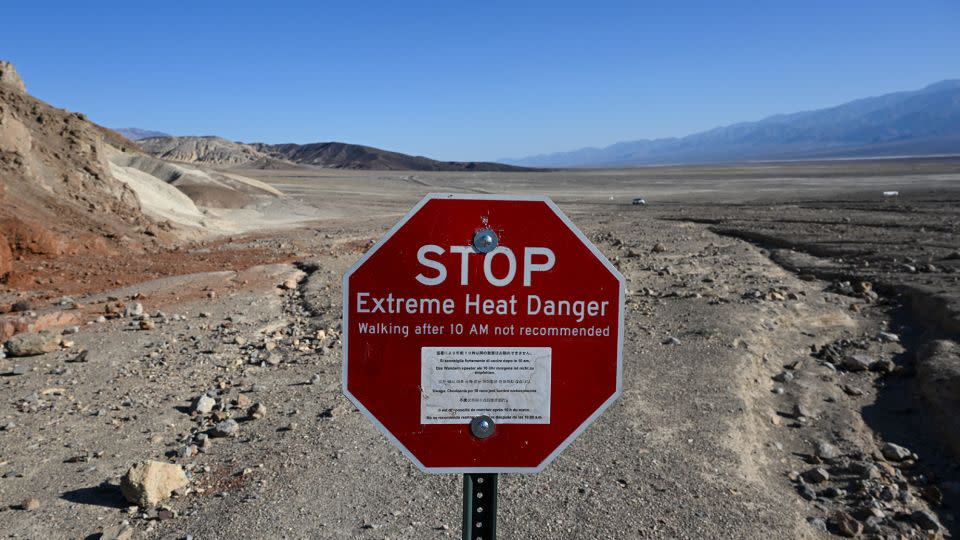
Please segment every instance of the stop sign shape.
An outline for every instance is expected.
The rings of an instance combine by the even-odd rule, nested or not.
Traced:
[[[539,472],[612,403],[621,391],[624,279],[617,270],[548,198],[543,197],[434,194],[425,197],[351,268],[343,278],[343,386],[345,395],[411,460],[424,472],[465,473],[496,472]]]

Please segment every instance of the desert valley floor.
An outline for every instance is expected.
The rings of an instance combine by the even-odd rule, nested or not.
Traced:
[[[960,159],[929,159],[509,173],[442,173],[292,169],[233,171],[268,184],[285,195],[262,204],[244,231],[155,249],[150,255],[21,257],[14,270],[35,278],[4,290],[0,302],[62,322],[68,344],[41,356],[0,358],[0,535],[7,538],[195,538],[300,538],[424,539],[460,537],[461,478],[419,473],[340,393],[341,276],[350,265],[427,192],[548,194],[627,278],[624,393],[611,408],[540,475],[506,475],[500,480],[499,533],[504,539],[733,538],[821,538],[857,535],[880,538],[922,538],[960,532],[960,427],[942,392],[951,379],[934,369],[938,358],[959,354],[952,342],[960,332]],[[117,486],[130,465],[145,458],[178,463],[189,473],[190,484],[158,508],[132,508]],[[197,437],[228,416],[239,420],[239,430],[224,437]],[[205,392],[217,401],[209,415],[191,411],[191,404]]]

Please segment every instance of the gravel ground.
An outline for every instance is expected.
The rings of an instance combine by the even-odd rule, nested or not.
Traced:
[[[136,538],[455,538],[460,535],[461,479],[455,475],[424,475],[407,462],[340,393],[340,276],[392,223],[415,194],[405,183],[393,203],[380,199],[355,217],[211,246],[213,250],[247,249],[274,253],[281,263],[184,275],[75,298],[83,309],[78,331],[64,336],[73,346],[39,356],[0,359],[0,530],[9,538],[92,538],[109,527],[128,526]],[[895,298],[838,289],[833,280],[792,272],[770,259],[770,248],[722,233],[715,224],[668,219],[677,207],[647,212],[618,202],[560,204],[628,278],[623,396],[542,474],[502,476],[498,529],[502,538],[820,538],[849,531],[863,535],[920,537],[930,518],[952,529],[953,471],[938,458],[938,440],[921,432],[895,435],[879,428],[888,389],[911,375],[904,359],[912,344],[887,339],[880,333],[902,333],[903,306]],[[153,459],[181,464],[191,477],[190,486],[156,508],[131,508],[119,492],[120,478],[135,461]],[[196,436],[227,416],[239,420],[238,436],[212,439],[205,448]],[[855,371],[844,362],[854,353],[891,367]],[[218,402],[211,414],[191,413],[191,402],[205,392]],[[907,455],[893,459],[883,446],[890,441],[907,447]],[[251,419],[246,411],[255,402],[266,406],[264,418]],[[124,308],[140,303],[148,317],[124,316]],[[56,309],[51,298],[33,309]]]

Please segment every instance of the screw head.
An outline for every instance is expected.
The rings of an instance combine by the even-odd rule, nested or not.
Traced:
[[[487,253],[492,251],[498,247],[499,241],[497,234],[491,229],[486,228],[476,231],[472,240],[472,245],[477,252],[482,253]]]
[[[471,431],[474,436],[480,439],[484,439],[494,434],[495,430],[495,423],[491,417],[483,415],[472,419],[470,426]]]

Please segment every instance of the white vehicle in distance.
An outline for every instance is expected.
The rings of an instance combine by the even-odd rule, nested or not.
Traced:
[[[632,199],[632,205],[646,205],[647,203],[644,197],[637,197]]]

